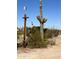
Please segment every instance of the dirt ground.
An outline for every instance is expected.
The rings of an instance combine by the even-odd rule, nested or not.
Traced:
[[[42,48],[34,49],[24,48],[26,49],[22,48],[18,48],[17,53],[17,59],[61,59],[61,45],[60,47],[61,42],[59,41],[61,41],[61,37],[59,36],[57,37],[56,38],[56,45],[54,46],[50,46],[47,48]]]

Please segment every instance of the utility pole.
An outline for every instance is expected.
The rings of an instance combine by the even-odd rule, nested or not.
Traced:
[[[27,30],[26,24],[27,18],[28,18],[26,14],[26,1],[24,0],[24,7],[23,5],[24,9],[23,8],[24,12],[24,18],[23,16],[24,22],[24,38],[23,43],[23,47],[26,48],[26,37],[27,33],[26,30],[27,32],[26,28]]]
[[[43,19],[42,10],[42,0],[40,0],[40,16],[37,16],[37,18],[40,23],[40,27],[41,39],[44,39],[44,35],[43,31],[44,23],[48,20],[44,18]]]

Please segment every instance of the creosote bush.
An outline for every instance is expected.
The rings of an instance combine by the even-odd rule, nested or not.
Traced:
[[[46,29],[44,33],[44,37],[48,39],[49,38],[57,37],[59,35],[60,31],[61,30],[53,29]]]
[[[44,39],[41,39],[40,31],[40,27],[39,26],[35,27],[37,26],[33,27],[34,28],[27,27],[27,32],[26,30],[28,39],[27,42],[27,47],[32,48],[36,48],[47,47],[47,44],[51,43],[51,45],[55,45],[55,42],[52,40],[48,40],[53,38],[56,37],[61,34],[61,30],[56,29],[52,29],[44,28]],[[19,29],[17,32],[17,40],[21,41],[18,39],[20,39],[19,36],[24,34],[24,33],[23,29]],[[21,43],[20,42],[20,44],[21,44]]]
[[[34,27],[30,30],[28,41],[28,47],[31,48],[40,48],[47,47],[47,40],[45,39],[41,39],[40,32],[38,28]]]

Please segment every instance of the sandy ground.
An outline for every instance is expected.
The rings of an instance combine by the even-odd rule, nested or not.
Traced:
[[[19,48],[18,47],[17,54],[17,59],[61,59],[61,45],[60,47],[61,41],[60,43],[61,39],[60,36],[58,37],[56,37],[56,45],[54,46],[50,46],[47,48],[43,48],[33,49],[25,48],[27,49]]]

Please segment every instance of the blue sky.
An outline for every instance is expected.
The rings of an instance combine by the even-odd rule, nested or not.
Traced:
[[[43,0],[43,17],[47,18],[47,21],[44,25],[44,27],[50,28],[54,26],[56,28],[60,29],[61,27],[61,0]],[[40,1],[41,0],[26,0],[26,3],[27,9],[26,13],[29,18],[27,20],[27,26],[30,27],[31,25],[31,23],[32,21],[35,26],[40,26],[40,24],[36,17],[37,15],[38,17],[40,13],[38,12],[40,11],[39,7],[40,3],[39,5]],[[23,0],[17,0],[17,26],[23,26],[24,24],[24,19],[22,18],[23,16]]]

